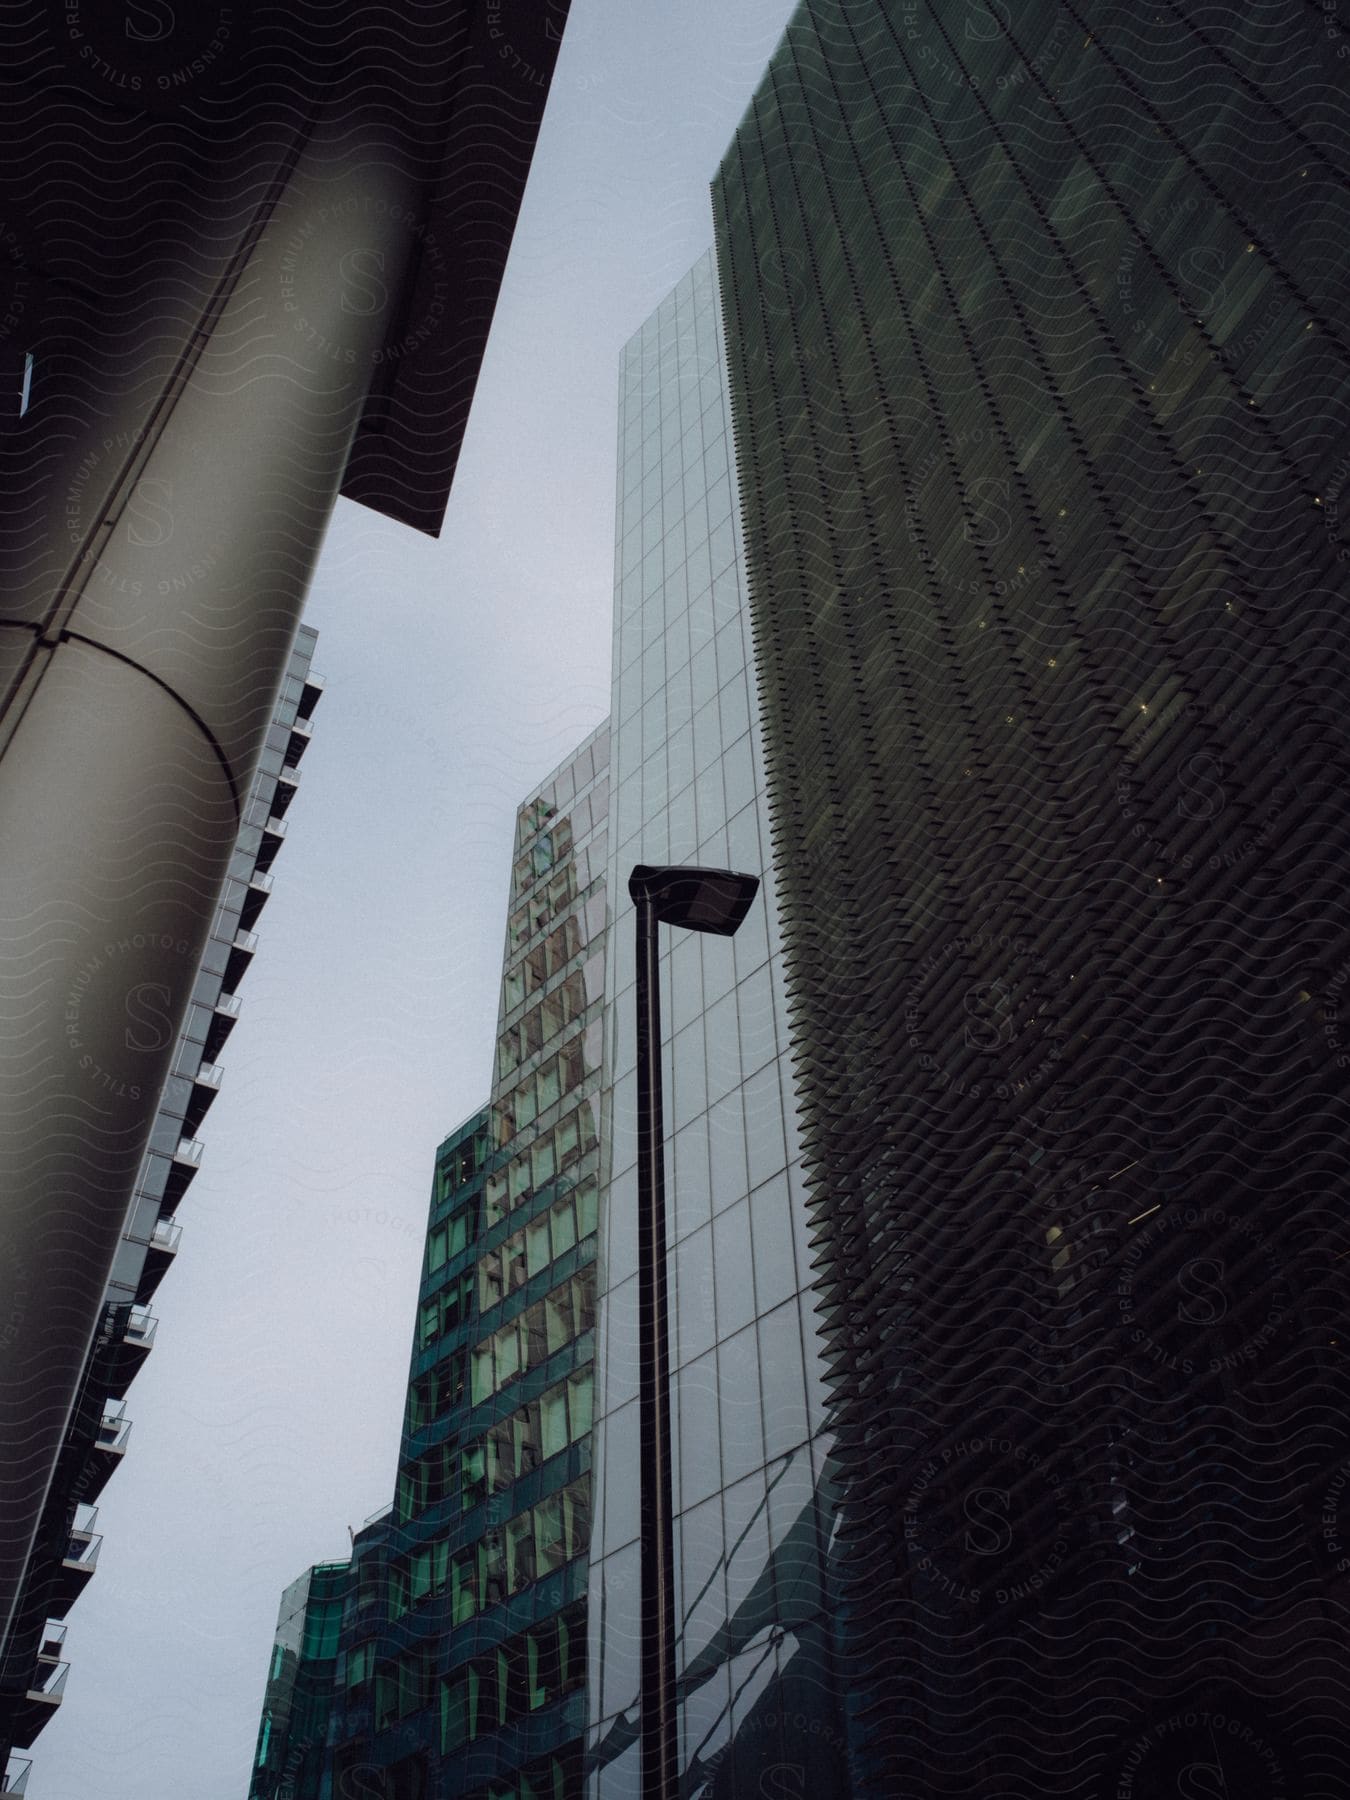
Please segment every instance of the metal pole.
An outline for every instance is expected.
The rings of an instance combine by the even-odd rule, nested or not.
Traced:
[[[636,976],[638,1156],[638,1247],[641,1581],[641,1783],[643,1800],[676,1800],[678,1792],[678,1745],[676,1704],[672,1471],[660,1012],[657,919],[653,899],[641,893],[636,896]]]

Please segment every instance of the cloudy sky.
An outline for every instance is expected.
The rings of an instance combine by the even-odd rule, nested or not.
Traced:
[[[154,1353],[130,1393],[131,1451],[102,1499],[100,1572],[69,1618],[67,1700],[34,1749],[33,1800],[244,1800],[279,1593],[310,1562],[346,1555],[349,1530],[391,1499],[432,1157],[439,1139],[483,1101],[489,1081],[515,804],[608,710],[617,366],[621,346],[712,239],[707,184],[792,9],[791,0],[575,0],[442,538],[433,543],[341,502],[306,615],[322,634],[316,666],[327,682],[237,1028],[224,1056],[225,1083],[202,1132],[207,1157],[181,1209],[183,1247],[154,1304],[161,1323]]]

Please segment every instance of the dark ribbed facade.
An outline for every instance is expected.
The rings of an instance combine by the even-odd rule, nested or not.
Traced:
[[[1347,110],[1344,26],[1319,5],[1083,7],[1049,0],[810,0],[799,8],[721,167],[714,196],[768,767],[843,1494],[835,1551],[858,1796],[1330,1796],[1343,1793],[1350,1454],[1345,1186],[1350,1167],[1347,663]]]

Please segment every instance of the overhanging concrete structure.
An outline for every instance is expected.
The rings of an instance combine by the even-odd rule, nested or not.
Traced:
[[[174,1043],[324,530],[339,491],[419,529],[438,532],[566,14],[565,4],[283,5],[99,8],[74,0],[60,10],[30,4],[9,16],[1,98],[10,125],[0,189],[0,404],[7,429],[0,450],[0,1517],[0,1642],[8,1627]]]

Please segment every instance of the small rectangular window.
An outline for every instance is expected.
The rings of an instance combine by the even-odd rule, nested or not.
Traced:
[[[534,1528],[539,1570],[542,1577],[562,1565],[566,1559],[563,1535],[562,1504],[561,1495],[555,1494],[539,1502],[534,1509]]]
[[[391,1622],[400,1619],[408,1610],[408,1580],[406,1567],[395,1565],[390,1568],[387,1591],[388,1601],[388,1617]]]
[[[494,1390],[493,1367],[493,1340],[489,1338],[474,1348],[472,1356],[472,1374],[471,1395],[472,1403],[476,1405],[489,1397]]]
[[[570,1608],[558,1618],[558,1633],[560,1686],[564,1692],[585,1684],[585,1656],[586,1626],[584,1606],[578,1605]]]
[[[482,1599],[485,1606],[498,1603],[505,1598],[505,1555],[502,1534],[499,1528],[487,1532],[479,1542],[478,1551]]]
[[[545,1214],[531,1223],[526,1232],[528,1274],[532,1277],[546,1268],[550,1260],[550,1250],[548,1216]]]
[[[397,1665],[387,1665],[377,1672],[375,1680],[375,1716],[376,1728],[382,1730],[391,1726],[398,1715],[399,1686]]]
[[[398,1665],[398,1717],[404,1718],[418,1711],[426,1704],[428,1668],[425,1653],[420,1651],[403,1656]]]
[[[460,1465],[460,1486],[461,1508],[466,1511],[482,1502],[487,1497],[487,1458],[485,1446],[480,1443],[466,1448],[462,1455]]]
[[[565,1283],[547,1296],[544,1303],[546,1323],[546,1346],[549,1354],[563,1347],[573,1337],[572,1283]]]
[[[527,1665],[528,1693],[526,1702],[528,1710],[537,1710],[549,1704],[556,1690],[557,1681],[556,1658],[556,1633],[550,1623],[527,1635]]]
[[[512,1320],[494,1335],[494,1352],[496,1383],[498,1389],[503,1387],[521,1372],[521,1345],[518,1321]]]
[[[585,1476],[563,1491],[564,1513],[564,1536],[568,1560],[587,1551],[590,1537],[590,1506],[589,1477]]]
[[[452,1598],[451,1604],[452,1622],[457,1625],[466,1623],[473,1618],[478,1608],[478,1576],[476,1554],[472,1550],[454,1559],[451,1574]]]
[[[552,1057],[540,1068],[536,1076],[537,1110],[541,1113],[559,1100],[562,1090],[560,1083],[560,1058]]]
[[[568,1445],[568,1426],[566,1384],[560,1384],[542,1394],[540,1402],[542,1456],[546,1459],[561,1452]]]
[[[589,1366],[569,1378],[568,1390],[569,1435],[572,1442],[576,1442],[587,1436],[592,1428],[593,1394],[593,1369]]]
[[[594,1327],[594,1266],[589,1266],[573,1278],[572,1285],[575,1334],[580,1335]]]
[[[440,1714],[440,1741],[442,1753],[448,1753],[462,1746],[468,1739],[468,1674],[461,1674],[442,1684]]]
[[[505,1529],[506,1575],[508,1593],[515,1594],[534,1581],[534,1544],[531,1514],[526,1512],[509,1521]]]
[[[539,1302],[529,1308],[522,1317],[522,1368],[536,1368],[546,1361],[549,1351],[546,1336],[546,1317],[543,1303]]]
[[[567,1194],[550,1208],[550,1220],[552,1253],[555,1260],[571,1249],[577,1240],[577,1236],[573,1195]]]
[[[577,1239],[583,1239],[596,1231],[598,1222],[598,1186],[594,1179],[581,1183],[576,1192]]]
[[[539,1402],[535,1401],[518,1411],[512,1418],[514,1465],[517,1478],[533,1471],[541,1462],[541,1430]]]
[[[574,1112],[559,1121],[554,1136],[557,1164],[560,1169],[565,1168],[580,1152],[580,1137],[579,1120]]]
[[[504,1242],[502,1247],[506,1265],[506,1287],[508,1293],[515,1292],[526,1285],[528,1278],[528,1265],[525,1232],[515,1234]]]
[[[554,1139],[551,1133],[540,1141],[533,1150],[531,1159],[532,1169],[532,1184],[536,1190],[544,1186],[553,1179],[556,1169],[556,1157]]]
[[[475,1228],[476,1216],[474,1205],[469,1205],[458,1212],[448,1221],[449,1243],[449,1252],[451,1256],[461,1253],[467,1246]]]
[[[486,1188],[486,1210],[487,1222],[489,1226],[505,1216],[507,1209],[506,1177],[501,1171],[487,1177]]]
[[[480,1312],[485,1312],[502,1298],[502,1259],[500,1250],[486,1253],[478,1263],[478,1303]]]
[[[431,1593],[432,1584],[432,1562],[430,1547],[416,1551],[412,1556],[410,1575],[410,1602],[414,1605]]]

